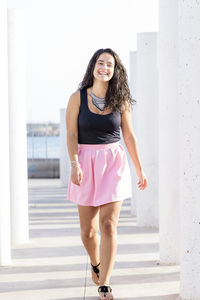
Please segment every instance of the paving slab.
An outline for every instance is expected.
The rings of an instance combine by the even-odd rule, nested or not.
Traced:
[[[0,299],[8,300],[61,300],[65,299],[72,300],[98,300],[97,287],[91,280],[90,265],[89,259],[80,239],[80,230],[77,206],[66,200],[66,188],[60,187],[60,179],[29,179],[29,209],[30,239],[27,244],[12,246],[12,266],[0,267]],[[136,225],[136,218],[130,215],[130,200],[125,200],[122,207],[118,227],[118,249],[111,280],[115,300],[179,300],[179,265],[160,265],[159,260],[159,233],[157,228],[141,228]]]

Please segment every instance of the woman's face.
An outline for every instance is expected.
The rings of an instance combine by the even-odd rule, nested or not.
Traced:
[[[93,75],[95,79],[106,82],[110,80],[112,77],[114,73],[114,69],[115,61],[113,56],[108,53],[102,53],[98,58],[95,65]]]

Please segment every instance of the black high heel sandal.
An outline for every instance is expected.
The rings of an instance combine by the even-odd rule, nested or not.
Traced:
[[[99,296],[100,296],[100,300],[109,299],[107,300],[112,300],[114,299],[112,294],[111,291],[112,293],[112,288],[109,286],[101,286],[98,288]],[[99,294],[101,293],[103,293],[103,296]],[[106,297],[109,295],[109,298]]]
[[[99,273],[100,271],[98,267],[99,267],[100,263],[97,265],[96,266],[92,265],[92,262],[91,264],[92,268],[98,279],[99,279]],[[96,282],[96,284],[97,284],[97,283]]]

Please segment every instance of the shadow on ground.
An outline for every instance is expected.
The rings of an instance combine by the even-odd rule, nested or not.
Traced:
[[[83,257],[86,257],[86,252],[80,240],[80,230],[77,206],[66,201],[66,189],[50,187],[43,187],[29,189],[29,220],[31,225],[30,238],[36,238],[34,242],[34,247],[20,247],[12,250],[12,257],[18,265],[0,268],[0,298],[2,297],[1,293],[16,293],[16,298],[19,292],[26,291],[27,298],[34,299],[34,291],[45,290],[52,296],[52,289],[56,290],[55,296],[60,297],[52,300],[99,300],[98,296],[81,296],[86,282],[87,282],[86,293],[96,295],[96,290],[93,292],[93,283],[87,278],[91,279],[88,265],[88,273],[85,271],[87,263],[83,263]],[[164,292],[172,294],[166,295],[159,295],[163,292],[162,287],[164,282],[177,282],[179,279],[179,272],[175,269],[162,273],[165,267],[161,267],[157,261],[158,245],[157,240],[153,239],[149,239],[147,244],[144,234],[158,234],[158,230],[154,228],[141,228],[136,226],[136,219],[131,216],[130,211],[130,202],[124,202],[120,217],[118,229],[119,240],[125,236],[123,243],[118,245],[119,260],[115,264],[112,279],[112,283],[115,287],[114,300],[178,300],[179,296],[176,289],[170,289]],[[154,272],[149,269],[146,274],[136,274],[130,270],[136,268],[153,268]],[[123,291],[124,297],[117,297],[117,287],[122,284],[126,285]],[[155,291],[151,287],[154,283],[154,288],[159,296],[145,296],[135,297],[135,295],[151,294]],[[120,277],[119,269],[127,269],[127,273]],[[73,293],[74,297],[67,297],[68,287]],[[142,283],[147,283],[148,291],[143,291]],[[135,242],[135,235],[140,235],[140,243]],[[137,284],[137,291],[133,289],[133,294],[131,296],[133,283]],[[59,245],[54,247],[57,237],[59,240]],[[76,261],[76,257],[81,258],[80,263]],[[57,257],[63,263],[58,265]],[[134,254],[136,254],[138,260],[134,260]],[[48,247],[45,243],[45,239],[49,242]],[[74,244],[69,243],[72,237]],[[41,300],[42,298],[36,296],[35,299]],[[46,278],[43,273],[49,273]],[[28,265],[30,258],[32,265]],[[115,270],[119,271],[115,276]],[[77,274],[73,278],[72,274]],[[57,278],[62,275],[62,279]],[[68,259],[66,264],[65,257]],[[147,256],[148,252],[151,256]],[[63,276],[60,272],[64,272]],[[14,277],[16,281],[12,281]],[[45,299],[49,299],[47,295]]]
[[[179,299],[179,295],[178,294],[174,294],[172,295],[154,296],[147,297],[149,296],[143,297],[124,297],[126,298],[122,297],[118,298],[114,297],[114,300],[177,300]],[[99,297],[95,297],[91,296],[92,297],[88,296],[90,297],[79,297],[61,298],[57,298],[53,300],[99,300]]]

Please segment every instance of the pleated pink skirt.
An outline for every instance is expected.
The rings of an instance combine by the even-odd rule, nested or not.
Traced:
[[[67,190],[67,200],[71,201],[84,206],[99,206],[110,202],[121,201],[128,198],[131,198],[132,194],[131,181],[131,175],[126,153],[124,147],[118,142],[107,144],[78,144],[78,155],[79,161],[83,174],[83,178],[80,186],[73,183],[70,177]]]

